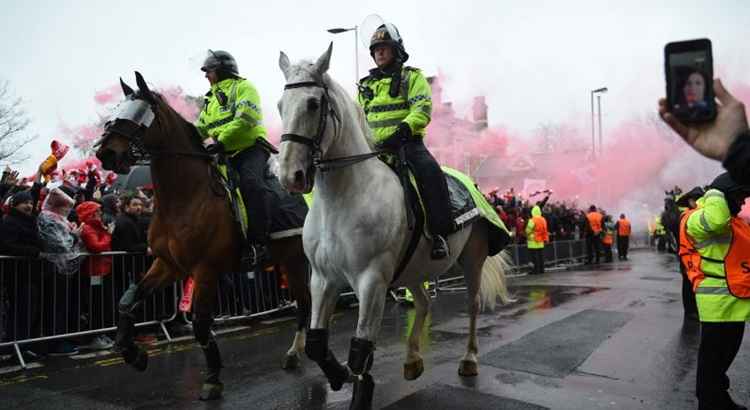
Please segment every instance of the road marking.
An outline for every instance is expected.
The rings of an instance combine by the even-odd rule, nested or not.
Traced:
[[[36,375],[32,376],[22,375],[6,380],[0,380],[0,387],[6,386],[23,383],[34,380],[44,379],[48,379],[48,376],[44,375]]]

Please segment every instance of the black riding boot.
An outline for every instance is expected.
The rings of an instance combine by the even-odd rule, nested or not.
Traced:
[[[253,267],[263,266],[270,258],[268,247],[270,227],[270,204],[272,192],[265,179],[266,164],[269,157],[268,150],[257,144],[242,151],[230,159],[230,162],[240,176],[240,188],[248,215],[248,228],[247,235],[248,243],[246,248],[249,264]]]
[[[415,175],[424,204],[427,215],[427,224],[433,240],[431,259],[441,259],[450,256],[450,250],[445,237],[451,232],[453,225],[450,208],[450,198],[445,177],[437,162],[425,146],[421,139],[415,139],[405,144],[407,161]]]

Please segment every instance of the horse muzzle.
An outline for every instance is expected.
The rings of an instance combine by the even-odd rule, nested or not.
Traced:
[[[102,167],[106,170],[113,171],[119,174],[128,174],[131,168],[131,164],[128,158],[128,154],[125,152],[117,152],[113,149],[102,147],[96,153],[96,157],[102,162]]]

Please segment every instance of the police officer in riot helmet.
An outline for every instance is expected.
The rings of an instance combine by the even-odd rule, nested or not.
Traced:
[[[397,28],[387,23],[380,26],[371,37],[370,46],[370,53],[376,65],[370,72],[368,76],[360,80],[358,100],[365,113],[377,147],[395,152],[404,149],[407,161],[415,176],[426,208],[428,226],[433,242],[431,256],[434,260],[447,257],[450,251],[445,238],[453,230],[453,222],[451,218],[448,188],[443,174],[437,162],[424,144],[425,130],[430,121],[432,109],[431,87],[419,69],[403,65],[409,57]]]
[[[237,63],[230,53],[220,50],[214,51],[210,50],[201,68],[211,87],[204,97],[204,106],[195,125],[203,138],[209,153],[216,154],[226,154],[230,166],[238,173],[240,181],[240,189],[248,214],[248,227],[247,238],[252,246],[251,263],[255,265],[263,263],[269,256],[267,247],[269,239],[270,221],[270,196],[273,192],[264,179],[267,161],[273,148],[266,140],[266,131],[262,123],[261,103],[257,90],[248,80],[240,77]]]

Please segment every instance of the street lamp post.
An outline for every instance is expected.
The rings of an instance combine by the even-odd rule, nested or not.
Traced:
[[[603,154],[603,143],[602,130],[601,109],[601,94],[597,94],[597,104],[598,116],[599,138],[599,155],[602,156]]]
[[[332,34],[338,34],[351,31],[354,31],[355,35],[355,85],[359,79],[358,46],[359,42],[358,37],[358,26],[355,26],[351,28],[333,28],[326,30]]]
[[[608,91],[607,87],[600,87],[602,88],[595,89],[590,91],[591,111],[591,127],[592,149],[592,158],[596,156],[595,131],[594,94],[604,93]],[[600,145],[601,143],[601,121],[600,123]],[[601,146],[600,151],[601,153]]]

